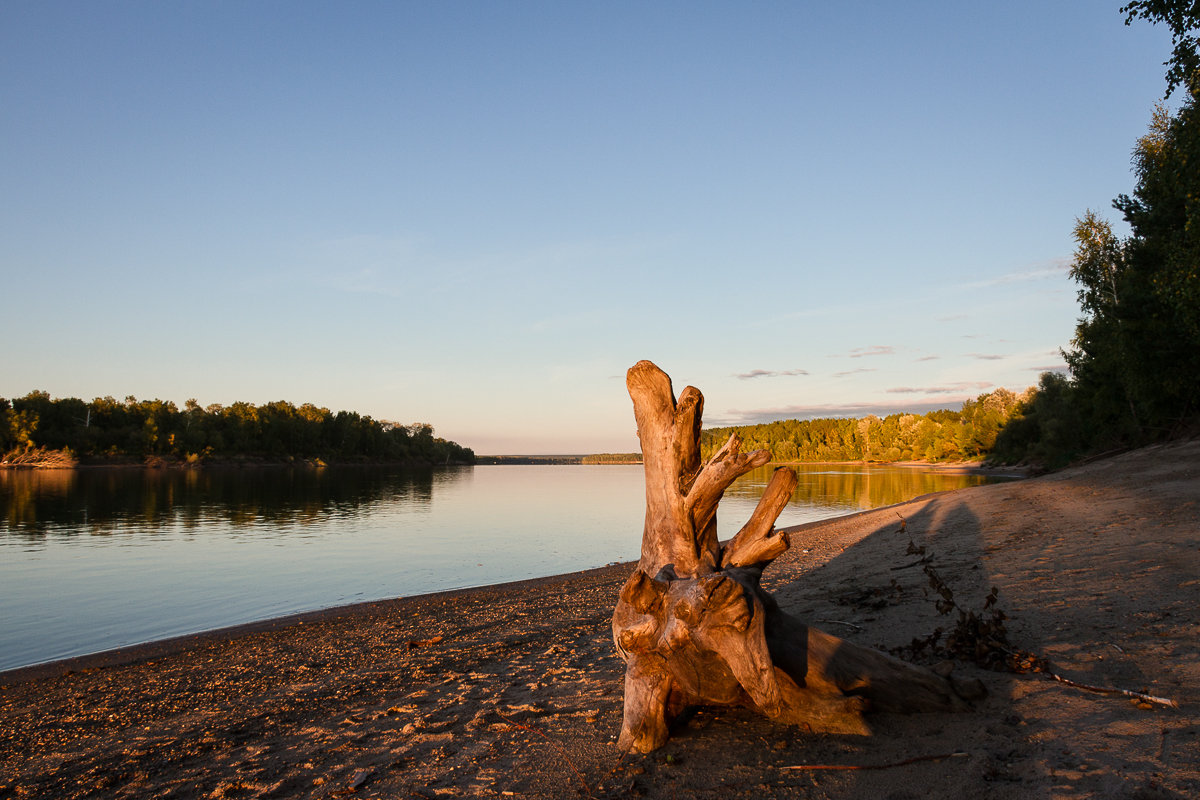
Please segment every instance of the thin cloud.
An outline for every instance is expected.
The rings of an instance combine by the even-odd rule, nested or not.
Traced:
[[[760,424],[786,419],[861,418],[869,415],[884,416],[899,413],[923,414],[940,409],[958,410],[964,401],[974,398],[968,394],[960,397],[928,398],[897,401],[893,403],[863,403],[785,406],[770,408],[739,410],[732,409],[722,414],[710,416],[706,421],[706,425],[714,427]]]
[[[1027,367],[1027,371],[1032,371],[1040,373],[1046,372],[1065,373],[1069,370],[1068,366],[1065,364],[1057,364],[1055,365],[1041,366]]]
[[[916,359],[917,362],[921,362],[928,361],[937,360],[942,357],[938,355],[928,355]]]
[[[744,380],[765,377],[807,376],[809,372],[805,370],[801,369],[779,370],[781,371],[756,369],[745,373],[735,374],[735,377]]]
[[[1034,281],[1063,276],[1069,272],[1070,267],[1068,259],[1056,259],[1043,266],[1028,270],[1005,274],[985,283],[985,285],[1000,285],[1023,282]]]
[[[928,394],[932,395],[961,393],[966,391],[987,389],[993,387],[994,383],[983,381],[960,382],[944,386],[920,387],[900,387],[890,388],[884,391],[894,394]]]
[[[969,353],[967,355],[974,358],[982,360],[1002,360],[1007,356],[995,354]]]
[[[891,346],[876,345],[862,348],[856,348],[850,351],[848,355],[851,358],[856,358],[887,355],[891,355],[895,353],[895,348]]]
[[[834,373],[833,376],[837,378],[844,377],[854,374],[873,372],[878,371],[876,368],[858,368],[850,370]]]
[[[984,280],[961,284],[961,288],[976,289],[1043,280],[1065,276],[1069,272],[1070,266],[1069,260],[1063,258],[1049,261],[1031,269],[1008,273]]]

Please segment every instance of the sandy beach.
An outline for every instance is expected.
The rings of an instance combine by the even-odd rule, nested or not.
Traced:
[[[998,672],[959,663],[954,674],[982,680],[990,694],[971,711],[957,714],[872,715],[870,736],[816,735],[741,711],[700,709],[680,723],[667,747],[648,756],[621,754],[614,745],[621,719],[623,664],[614,652],[609,625],[618,589],[632,568],[629,564],[512,584],[335,609],[0,674],[0,798],[435,798],[439,797],[860,798],[1186,798],[1200,791],[1200,439],[1152,447],[1031,480],[960,490],[792,530],[792,549],[769,568],[762,583],[791,614],[843,638],[884,649],[900,648],[953,622],[937,612],[924,566],[936,568],[961,608],[980,609],[995,586],[1012,646],[1045,659],[1055,673],[1078,683],[1139,693],[1145,697],[1091,691],[1031,673]]]

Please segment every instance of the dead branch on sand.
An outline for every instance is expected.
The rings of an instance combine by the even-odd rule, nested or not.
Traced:
[[[1125,689],[1100,687],[1074,681],[1052,672],[1044,671],[1043,674],[1048,678],[1079,689],[1104,694],[1118,694],[1142,701],[1149,704],[1155,704],[1175,708],[1179,707],[1178,703],[1174,700]]]

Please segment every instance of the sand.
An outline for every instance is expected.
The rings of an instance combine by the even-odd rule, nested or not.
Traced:
[[[954,674],[983,680],[990,695],[966,714],[872,715],[870,736],[817,735],[737,709],[701,709],[680,723],[666,748],[649,755],[622,755],[614,746],[621,715],[623,665],[613,652],[608,619],[629,564],[502,586],[354,606],[0,674],[0,798],[650,797],[857,798],[1179,798],[1200,796],[1200,440],[1148,448],[1032,480],[960,490],[794,530],[792,550],[768,569],[764,582],[788,612],[860,644],[895,649],[953,622],[936,611],[923,565],[908,545],[920,546],[963,608],[981,609],[987,593],[996,586],[1012,644],[1049,660],[1055,672],[1082,683],[1134,691],[1174,701],[1178,708],[1070,687],[1035,673],[996,672],[961,663]]]

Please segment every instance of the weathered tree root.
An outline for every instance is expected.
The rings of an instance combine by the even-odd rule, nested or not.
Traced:
[[[676,402],[669,377],[649,361],[641,361],[627,372],[627,384],[633,403],[644,460],[647,504],[640,562],[621,591],[613,619],[614,642],[626,665],[624,718],[618,747],[648,753],[667,742],[670,722],[687,707],[699,705],[739,705],[752,707],[771,719],[831,733],[867,733],[862,714],[869,708],[888,711],[948,711],[968,708],[964,697],[980,696],[982,685],[955,683],[928,670],[874,650],[854,645],[787,616],[760,586],[761,571],[790,546],[787,536],[772,527],[796,486],[797,477],[791,468],[778,468],[747,524],[723,547],[717,540],[716,510],[723,493],[735,479],[770,460],[766,450],[742,455],[736,433],[705,465],[700,463],[700,431],[703,397],[695,387],[686,387]]]

